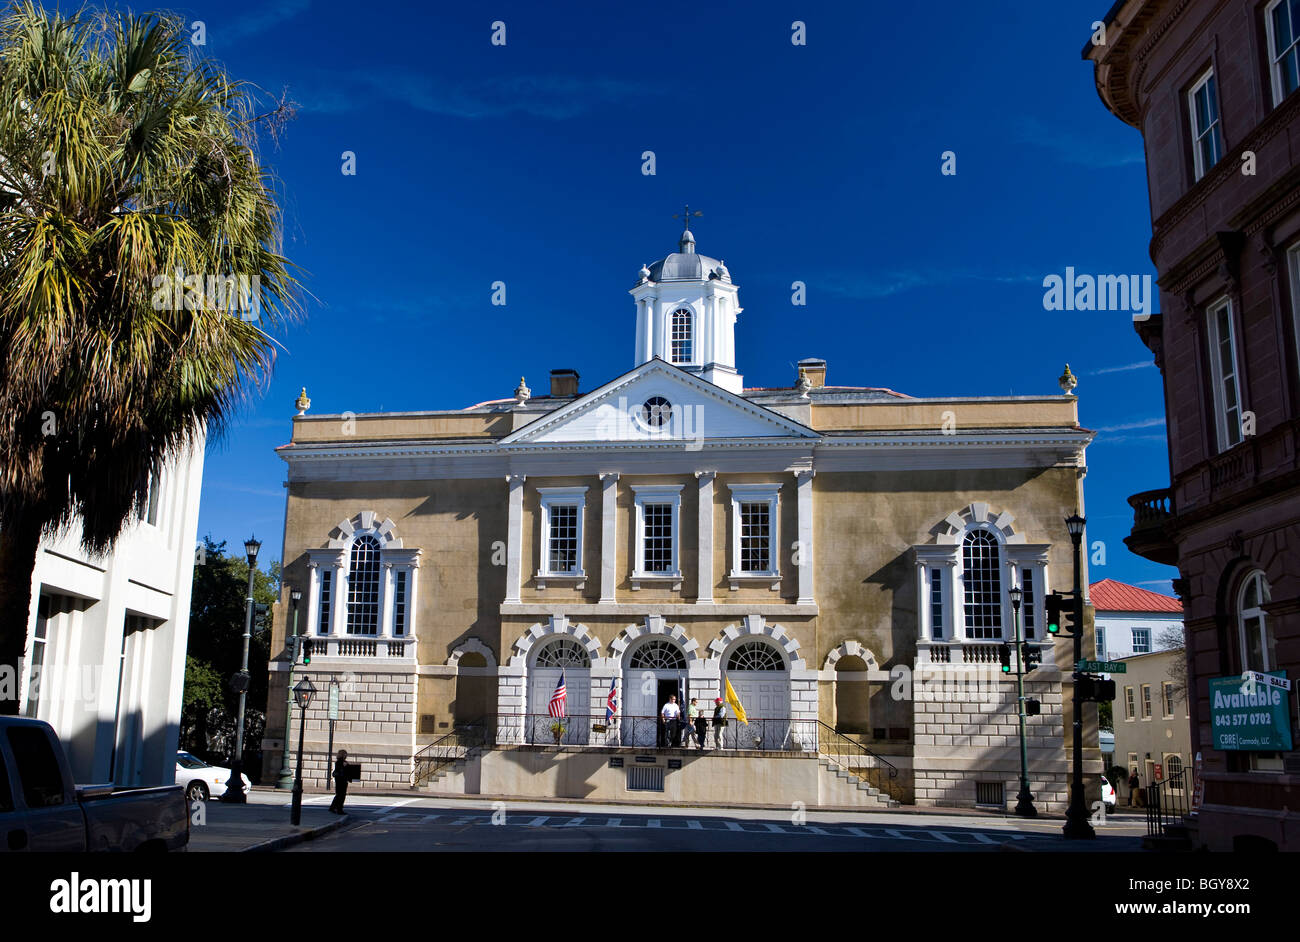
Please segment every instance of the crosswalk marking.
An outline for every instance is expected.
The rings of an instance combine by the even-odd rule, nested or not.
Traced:
[[[571,818],[562,825],[564,827],[571,827],[582,826],[586,820],[586,816],[578,816],[580,817]]]
[[[527,823],[528,824],[525,826],[534,827],[540,826],[549,820],[549,816],[540,816]]]
[[[728,829],[732,831],[744,831],[743,827],[736,821],[727,820],[726,823]]]
[[[926,831],[926,833],[930,834],[940,841],[950,843],[960,843],[953,838],[941,832],[930,830]]]
[[[978,832],[972,832],[972,835],[979,841],[986,844],[995,844],[997,842]]]

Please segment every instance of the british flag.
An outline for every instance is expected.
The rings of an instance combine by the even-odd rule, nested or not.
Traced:
[[[617,713],[618,705],[616,686],[614,681],[611,681],[611,687],[607,699],[606,723],[608,724]]]
[[[548,708],[548,712],[551,717],[558,718],[566,717],[567,690],[563,672],[562,672],[556,688],[550,700]]]

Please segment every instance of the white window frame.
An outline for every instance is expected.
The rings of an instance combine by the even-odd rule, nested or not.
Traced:
[[[1096,655],[1098,660],[1106,660],[1106,645],[1105,641],[1106,635],[1106,628],[1102,625],[1095,625],[1095,645]]]
[[[545,487],[537,489],[540,497],[540,525],[539,564],[536,576],[538,587],[544,589],[547,581],[570,580],[585,581],[584,555],[585,547],[585,510],[587,486],[571,487]],[[577,546],[576,569],[567,571],[550,570],[551,513],[555,506],[573,506],[577,508]]]
[[[1124,688],[1125,718],[1126,723],[1135,721],[1137,715],[1137,711],[1134,687],[1127,684]]]
[[[1007,550],[1007,544],[1001,532],[995,527],[983,524],[967,527],[962,533],[957,544],[957,559],[954,574],[954,596],[960,594],[960,603],[954,605],[955,617],[961,619],[960,626],[962,637],[972,644],[997,644],[1011,639],[1013,630],[1009,591],[1011,584],[1010,580],[1019,568],[1010,566]],[[968,626],[966,622],[965,547],[967,538],[976,530],[983,530],[993,537],[997,545],[1000,598],[999,619],[1000,635],[986,638],[974,638],[967,635]]]
[[[1142,654],[1151,653],[1151,629],[1147,628],[1130,628],[1131,636],[1131,649],[1134,654]],[[1138,636],[1139,631],[1145,634],[1145,641],[1141,649],[1139,649]]]
[[[673,306],[665,320],[666,330],[666,342],[665,347],[668,362],[674,365],[681,366],[697,365],[699,361],[698,356],[698,326],[700,319],[691,305],[687,303],[682,303]],[[674,355],[673,342],[673,320],[678,312],[685,312],[688,316],[690,351],[691,356],[683,360],[677,360]]]
[[[1176,698],[1174,690],[1174,683],[1167,681],[1161,681],[1162,718],[1168,719],[1174,717],[1176,712]]]
[[[1230,298],[1225,296],[1207,306],[1207,329],[1218,452],[1224,452],[1242,442],[1241,419],[1243,411],[1241,372],[1235,335],[1234,309]],[[1228,332],[1228,344],[1233,372],[1230,376],[1223,373],[1220,354],[1221,338],[1219,334],[1218,325],[1220,313],[1225,313]],[[1226,385],[1230,379],[1233,387],[1235,402],[1230,405],[1227,400]],[[1230,423],[1228,414],[1231,407],[1236,409],[1236,425]]]
[[[1219,88],[1216,81],[1214,87],[1214,102],[1217,118],[1207,129],[1198,129],[1197,122],[1196,93],[1215,79],[1214,69],[1210,66],[1192,85],[1187,92],[1187,96],[1194,163],[1194,180],[1199,181],[1211,168],[1204,165],[1201,150],[1201,142],[1207,134],[1214,135],[1214,128],[1218,128],[1217,138],[1220,152],[1214,166],[1222,161],[1226,147],[1222,131],[1222,105],[1219,99]]]
[[[675,588],[680,588],[682,578],[680,568],[680,513],[682,485],[630,485],[634,494],[635,516],[635,566],[632,576],[632,589],[639,590],[642,582],[672,582]],[[644,508],[646,504],[669,504],[671,508],[671,518],[672,536],[671,540],[672,568],[670,572],[645,572],[645,523]]]
[[[1244,608],[1244,601],[1247,588],[1252,581],[1258,580],[1260,601],[1266,603],[1271,601],[1271,587],[1263,571],[1259,569],[1253,569],[1246,575],[1238,589],[1236,599],[1236,623],[1242,669],[1256,669],[1250,666],[1248,655],[1246,620],[1257,616],[1260,620],[1260,638],[1261,670],[1266,672],[1278,669],[1269,655],[1269,639],[1271,631],[1268,613],[1262,605],[1249,609]]]
[[[1151,697],[1151,684],[1145,683],[1140,685],[1139,692],[1139,697],[1141,701],[1141,720],[1146,721],[1151,720],[1154,715],[1154,706]]]
[[[1273,22],[1273,12],[1280,6],[1287,4],[1287,0],[1274,0],[1265,9],[1264,14],[1266,30],[1267,50],[1270,66],[1270,75],[1273,94],[1273,106],[1277,108],[1288,95],[1284,90],[1281,63],[1282,59],[1300,44],[1300,37],[1297,33],[1295,21],[1291,23],[1292,42],[1282,56],[1276,56],[1276,35]],[[1290,11],[1289,3],[1286,7],[1289,17]]]
[[[735,590],[742,581],[777,581],[773,588],[779,589],[780,570],[779,561],[780,542],[779,537],[779,501],[780,483],[753,483],[749,484],[727,484],[731,497],[731,514],[732,526],[730,582]],[[770,567],[763,571],[746,571],[741,569],[741,505],[749,503],[767,503],[769,510],[770,529],[768,551]]]

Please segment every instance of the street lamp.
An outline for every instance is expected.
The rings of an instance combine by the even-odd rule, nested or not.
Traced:
[[[293,786],[291,812],[291,824],[295,826],[299,825],[301,818],[301,808],[303,788],[302,783],[302,758],[305,723],[305,715],[316,690],[309,678],[304,678],[298,685],[293,688],[293,698],[300,711],[300,730],[295,780]]]
[[[1019,729],[1020,763],[1020,787],[1017,797],[1016,814],[1025,817],[1036,817],[1037,813],[1029,788],[1027,765],[1026,717],[1025,699],[1023,685],[1023,670],[1022,643],[1020,623],[1020,611],[1024,594],[1023,589],[1017,585],[1008,590],[1013,611],[1013,624],[1017,663],[1017,694]]]
[[[1080,663],[1083,655],[1082,646],[1084,627],[1083,618],[1082,563],[1081,545],[1086,519],[1075,513],[1064,520],[1073,545],[1073,584],[1072,600],[1074,611],[1073,639],[1074,643],[1074,662],[1072,711],[1073,715],[1072,730],[1073,764],[1070,801],[1063,830],[1066,839],[1095,839],[1095,831],[1091,825],[1085,803],[1082,764],[1082,712]]]
[[[248,577],[246,607],[246,621],[243,642],[241,669],[232,682],[239,695],[235,750],[231,763],[231,774],[221,801],[232,803],[246,803],[246,798],[242,782],[242,757],[247,689],[249,685],[248,665],[250,641],[254,614],[254,578],[256,571],[256,561],[261,545],[254,535],[244,543],[248,565]]]
[[[286,684],[286,712],[280,775],[277,782],[277,790],[290,790],[293,784],[293,775],[290,769],[290,750],[289,737],[291,733],[291,722],[293,698],[293,677],[298,655],[298,637],[297,624],[302,592],[295,586],[290,592],[292,612],[292,636],[290,642],[290,652],[291,656]]]

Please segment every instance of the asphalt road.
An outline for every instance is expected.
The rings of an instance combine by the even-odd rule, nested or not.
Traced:
[[[1111,817],[1099,830],[1095,842],[1065,842],[1061,836],[1061,819],[1027,821],[999,816],[920,814],[913,812],[783,812],[766,810],[677,808],[559,803],[498,802],[428,798],[367,798],[349,800],[350,823],[330,835],[291,848],[286,852],[499,851],[519,852],[538,851],[610,852],[616,851],[851,852],[996,852],[1000,850],[1138,852],[1145,828],[1139,818]],[[326,796],[310,801],[329,802]]]

